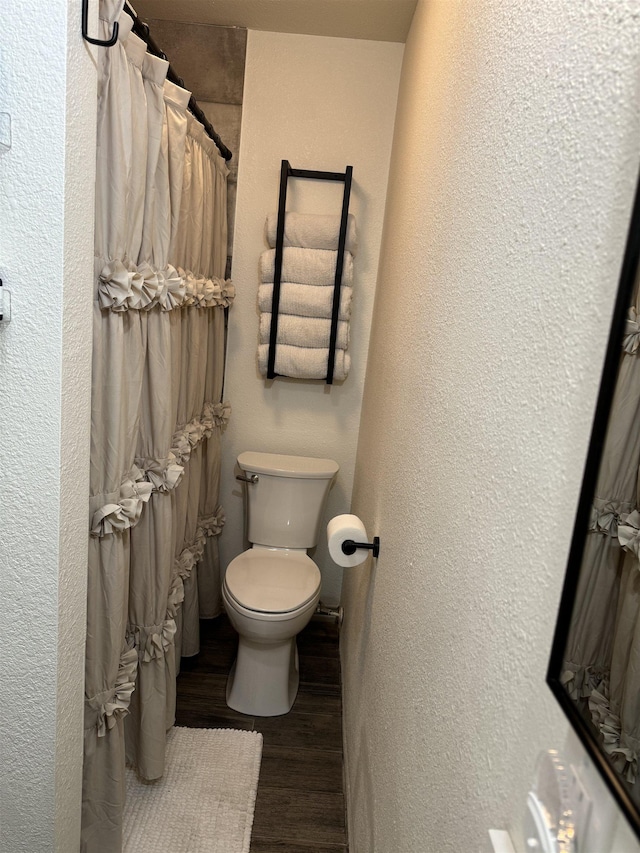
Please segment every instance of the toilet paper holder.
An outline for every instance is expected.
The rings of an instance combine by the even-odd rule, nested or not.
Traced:
[[[373,558],[378,558],[380,551],[380,538],[376,536],[373,539],[373,543],[361,543],[347,538],[342,544],[341,547],[344,554],[349,556],[355,553],[356,549],[367,549],[372,550]]]

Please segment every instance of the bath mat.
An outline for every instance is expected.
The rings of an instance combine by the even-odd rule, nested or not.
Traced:
[[[133,770],[127,769],[127,800],[124,817],[123,837],[125,853],[158,853],[165,850],[174,853],[249,853],[255,802],[262,750],[262,734],[226,729],[203,729],[175,727],[168,734],[164,777],[156,783],[141,783]]]

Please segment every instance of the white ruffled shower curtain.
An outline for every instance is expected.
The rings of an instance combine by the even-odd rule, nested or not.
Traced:
[[[121,850],[125,760],[145,779],[154,781],[163,775],[166,730],[174,723],[176,674],[180,655],[198,653],[198,619],[220,613],[217,537],[225,520],[217,501],[220,463],[220,433],[231,411],[221,400],[224,358],[224,309],[233,299],[233,287],[224,277],[226,258],[226,164],[200,124],[187,112],[189,93],[166,81],[167,63],[146,53],[146,45],[131,32],[132,19],[122,11],[123,0],[100,0],[101,37],[107,37],[116,19],[121,24],[117,45],[100,51],[98,121],[89,574],[85,687],[86,695],[82,850],[91,853],[116,853]]]
[[[632,307],[629,311],[615,391],[592,510],[590,529],[587,536],[564,662],[562,680],[572,698],[585,707],[613,764],[626,781],[640,789],[638,777],[638,757],[640,753],[640,561],[640,322],[640,292],[636,281]]]

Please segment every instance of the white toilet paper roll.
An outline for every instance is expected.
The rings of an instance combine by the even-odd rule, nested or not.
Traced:
[[[345,554],[342,550],[342,544],[347,540],[352,540],[358,542],[368,542],[366,530],[362,521],[356,515],[344,514],[332,518],[327,525],[327,537],[329,553],[334,562],[343,567],[353,567],[363,563],[370,552],[364,549],[358,549],[351,555]]]

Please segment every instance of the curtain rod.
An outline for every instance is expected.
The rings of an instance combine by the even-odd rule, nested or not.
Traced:
[[[150,53],[168,62],[168,58],[151,36],[149,26],[140,19],[129,4],[125,1],[124,10],[133,18],[133,32],[145,42]],[[189,110],[204,127],[206,133],[215,143],[224,159],[228,161],[232,158],[233,154],[224,144],[216,131],[192,95],[188,105]],[[187,89],[183,79],[178,76],[169,63],[167,79],[184,89]]]

